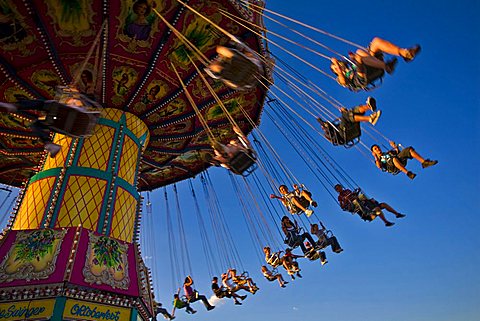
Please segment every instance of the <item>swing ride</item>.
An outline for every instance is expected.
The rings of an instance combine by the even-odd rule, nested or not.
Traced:
[[[324,189],[337,202],[332,188],[338,184],[354,189],[359,186],[322,146],[323,138],[335,145],[365,149],[358,121],[348,128],[335,121],[335,112],[346,109],[341,103],[269,50],[272,45],[332,80],[338,78],[267,37],[268,33],[330,61],[331,54],[348,59],[329,47],[283,24],[275,16],[314,30],[335,40],[366,49],[344,39],[267,9],[262,1],[250,0],[183,1],[179,0],[131,0],[127,1],[97,0],[86,3],[27,1],[13,5],[0,0],[0,26],[6,30],[0,36],[0,100],[17,106],[30,101],[43,101],[48,110],[13,109],[0,113],[0,182],[10,197],[10,187],[20,188],[16,204],[0,241],[0,305],[14,303],[22,309],[33,305],[41,308],[36,320],[96,320],[95,314],[113,315],[119,320],[149,320],[161,312],[167,319],[175,318],[175,308],[195,313],[190,304],[201,299],[208,311],[213,309],[207,298],[194,290],[185,223],[177,183],[187,179],[193,202],[195,215],[210,276],[221,275],[223,284],[211,286],[218,297],[232,297],[239,306],[246,296],[234,293],[240,290],[255,294],[259,288],[243,265],[214,184],[206,170],[212,165],[226,168],[264,273],[269,281],[277,279],[283,288],[285,283],[278,269],[283,268],[292,278],[301,277],[299,263],[301,257],[327,264],[325,250],[329,245],[334,253],[343,252],[332,231],[327,229],[312,208],[318,206],[306,189],[259,128],[261,115],[274,125]],[[164,210],[175,301],[172,313],[158,305],[158,292],[154,292],[157,269],[155,260],[146,262],[155,256],[153,209],[149,191],[164,187]],[[57,154],[46,155],[39,137],[30,124],[40,119],[49,128],[51,141],[60,147]],[[293,41],[264,27],[265,18],[319,46],[328,54]],[[203,215],[193,177],[198,178],[209,215]],[[268,197],[280,188],[282,205]],[[142,219],[143,197],[141,192],[146,192],[145,212]],[[184,296],[177,288],[184,278]],[[295,248],[301,248],[303,255],[293,254]],[[376,137],[387,138],[374,129]],[[264,248],[265,259],[257,252]],[[285,184],[295,187],[291,193]],[[317,120],[325,131],[318,130]]]
[[[210,23],[177,1],[107,1],[97,0],[75,6],[73,2],[30,1],[19,3],[0,1],[1,32],[0,71],[0,95],[3,102],[14,103],[26,100],[54,100],[57,89],[72,84],[84,97],[102,106],[101,114],[93,112],[87,121],[78,118],[86,114],[60,108],[48,112],[46,121],[55,134],[52,141],[62,147],[55,157],[45,156],[42,144],[28,125],[42,115],[36,110],[0,114],[0,183],[22,188],[16,206],[2,240],[2,257],[20,258],[19,245],[40,242],[37,253],[23,253],[19,262],[4,260],[0,267],[2,298],[20,305],[28,305],[33,295],[45,309],[45,314],[69,317],[76,312],[70,307],[77,306],[93,309],[91,300],[98,302],[97,312],[114,307],[123,320],[149,319],[154,312],[149,273],[143,262],[137,244],[141,202],[140,191],[151,190],[195,175],[208,167],[203,158],[215,142],[225,143],[234,137],[229,120],[224,115],[222,107],[235,117],[236,125],[247,134],[252,128],[245,120],[246,116],[257,124],[267,89],[256,86],[247,91],[237,91],[218,82],[199,77],[199,68],[215,58],[217,45],[227,46],[235,39],[249,47],[252,52],[267,56],[263,40],[217,13],[221,9],[238,15],[256,24],[261,24],[261,16],[236,1],[219,1],[212,6],[202,1],[189,1],[188,5],[211,19]],[[34,263],[29,255],[42,259]],[[261,74],[269,75],[262,64]]]

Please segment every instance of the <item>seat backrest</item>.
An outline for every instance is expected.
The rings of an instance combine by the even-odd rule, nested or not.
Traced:
[[[81,109],[58,103],[50,103],[45,122],[53,131],[73,137],[84,137],[92,135],[95,126],[100,116],[100,111],[88,111]]]
[[[228,164],[228,165],[232,172],[236,174],[241,175],[251,167],[255,164],[255,159],[250,153],[246,151],[240,150],[231,158]]]
[[[284,243],[288,245],[289,247],[294,248],[298,247],[303,242],[303,238],[296,233],[292,232],[288,232],[288,233],[284,241]]]
[[[252,58],[248,57],[241,52],[235,49],[229,49],[234,52],[234,56],[230,59],[222,62],[223,69],[219,76],[223,79],[227,80],[232,83],[239,87],[239,89],[247,87],[251,87],[256,81],[255,77],[259,72],[259,66],[256,62],[256,58]]]

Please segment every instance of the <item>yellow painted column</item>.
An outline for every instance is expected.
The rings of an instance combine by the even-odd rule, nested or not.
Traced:
[[[137,176],[142,152],[148,143],[149,135],[148,127],[135,115],[115,109],[105,109],[91,137],[76,140],[58,133],[53,141],[63,147],[55,158],[47,157],[41,171],[31,178],[15,217],[13,228],[18,230],[29,229],[67,227],[75,227],[80,224],[85,228],[127,242],[132,242],[137,219],[140,195],[137,191]]]

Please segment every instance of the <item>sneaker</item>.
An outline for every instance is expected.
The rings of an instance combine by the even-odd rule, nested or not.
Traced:
[[[192,310],[191,313],[191,314],[195,314],[197,311],[196,310]]]
[[[337,252],[337,254],[342,252],[344,250],[341,248],[335,251],[336,254]]]
[[[308,208],[305,212],[306,216],[309,217],[313,214],[314,211],[309,209]]]
[[[418,53],[420,53],[421,49],[420,45],[417,44],[417,45],[407,49],[407,53],[406,54],[402,56],[405,62],[408,62],[406,63],[413,61]]]
[[[377,108],[376,103],[376,99],[372,97],[369,96],[366,101],[367,106],[373,111],[376,111]]]
[[[247,297],[247,295],[242,295],[244,296],[240,296],[238,297],[242,300],[245,300]]]
[[[235,305],[242,305],[242,303],[238,301],[235,301]]]
[[[175,316],[171,316],[169,320],[174,320],[176,317]]]
[[[313,207],[317,207],[318,206],[317,202],[313,201],[309,204],[313,206]]]
[[[13,112],[17,111],[17,107],[13,104],[9,103],[0,102],[0,110],[5,110],[7,112]]]
[[[407,215],[403,214],[400,213],[396,215],[396,218],[403,218]]]
[[[378,121],[381,115],[381,111],[377,111],[373,113],[370,116],[370,123],[373,125],[375,125]]]
[[[385,70],[388,74],[393,74],[394,71],[398,62],[397,58],[393,58],[393,59],[386,63]]]
[[[323,260],[325,261],[321,261],[321,264],[322,266],[328,263],[328,260]]]
[[[285,284],[281,284],[283,285],[280,285],[280,287],[285,288],[286,287]]]
[[[302,275],[298,272],[297,271],[297,276],[300,278],[302,278]]]
[[[386,227],[390,227],[394,225],[396,223],[390,222],[386,222],[385,225]]]
[[[56,155],[61,149],[61,145],[56,144],[52,143],[47,143],[46,145],[45,143],[44,149],[50,153],[50,157],[54,158]]]
[[[437,164],[439,162],[435,160],[426,159],[422,164],[422,168],[426,168]]]
[[[416,174],[410,171],[408,171],[407,174],[408,177],[413,180],[416,176]]]
[[[283,284],[285,285],[289,283],[290,282],[284,281]]]
[[[213,310],[215,307],[216,306],[211,306],[211,305],[207,307],[207,311]]]

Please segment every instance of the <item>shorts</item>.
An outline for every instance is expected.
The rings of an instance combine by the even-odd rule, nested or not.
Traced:
[[[348,122],[355,122],[354,116],[357,115],[365,115],[365,112],[360,112],[360,106],[357,106],[355,107],[342,112],[342,120]]]
[[[410,146],[410,147],[405,148],[399,152],[396,156],[400,161],[405,161],[403,160],[411,159],[413,158],[411,154],[412,151],[414,151],[413,147]]]

